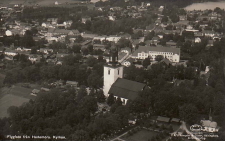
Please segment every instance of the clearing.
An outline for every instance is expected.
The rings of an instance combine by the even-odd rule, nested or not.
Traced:
[[[19,106],[23,104],[24,103],[29,101],[29,99],[14,95],[10,94],[8,94],[4,96],[0,99],[0,118],[7,117],[9,116],[7,112],[7,109],[11,106]]]

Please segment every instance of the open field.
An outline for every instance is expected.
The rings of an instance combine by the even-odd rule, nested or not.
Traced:
[[[123,140],[130,141],[147,141],[158,134],[158,133],[153,131],[149,131],[142,129],[144,130],[139,131],[133,135],[126,138],[123,138]]]
[[[23,104],[24,102],[28,102],[30,100],[27,98],[25,98],[18,96],[10,94],[8,94],[4,96],[0,99],[0,118],[7,117],[9,116],[7,112],[7,109],[11,106],[19,106]]]

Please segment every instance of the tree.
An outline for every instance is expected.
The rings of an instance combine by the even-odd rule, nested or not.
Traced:
[[[150,58],[148,57],[149,58],[145,58],[142,63],[143,67],[147,68],[151,63],[150,62]]]
[[[24,37],[21,38],[21,44],[22,46],[30,48],[31,47],[35,45],[35,43],[33,39],[33,35],[31,31],[29,30],[28,29],[25,33]]]
[[[88,80],[87,81],[89,86],[95,88],[96,89],[102,87],[103,84],[101,83],[103,83],[102,78],[98,75],[96,71],[94,71],[88,76]]]
[[[123,38],[122,38],[117,42],[119,43],[117,43],[119,48],[129,47],[130,49],[131,45],[130,40]]]
[[[114,96],[113,94],[110,94],[107,100],[107,104],[110,106],[115,103]]]
[[[122,101],[120,97],[119,96],[116,100],[116,104],[119,106],[122,106]]]
[[[180,106],[179,113],[180,118],[190,124],[192,124],[196,122],[196,121],[198,110],[195,105],[191,104],[184,104],[181,108]]]
[[[85,47],[80,49],[82,50],[81,51],[83,55],[88,55],[89,52],[87,48]]]
[[[79,37],[78,35],[75,41],[75,42],[79,43],[83,41],[83,38],[80,34]]]
[[[80,53],[81,51],[81,45],[73,45],[72,48],[69,49],[69,52],[72,53]]]
[[[34,48],[34,46],[31,50],[31,54],[37,54],[37,48]]]
[[[76,130],[74,134],[72,134],[72,140],[77,141],[89,141],[90,140],[89,133],[87,131],[81,130]]]
[[[106,101],[104,100],[106,99],[103,91],[103,90],[100,89],[97,93],[97,101],[101,103]]]
[[[145,40],[152,40],[152,39],[155,35],[155,34],[154,30],[150,32],[146,35]]]
[[[161,22],[164,23],[168,22],[168,17],[167,16],[163,16]]]
[[[85,86],[81,86],[77,93],[77,95],[76,99],[78,102],[82,100],[86,95],[87,97],[87,90],[86,90]]]
[[[165,58],[161,55],[157,55],[155,58],[155,60],[159,62]]]
[[[89,44],[87,48],[90,55],[93,51],[93,45]]]
[[[86,62],[88,66],[92,67],[97,63],[97,59],[95,57],[91,56],[87,58]]]

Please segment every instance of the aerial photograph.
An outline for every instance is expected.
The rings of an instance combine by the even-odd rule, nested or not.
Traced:
[[[0,0],[0,141],[225,141],[225,0]]]

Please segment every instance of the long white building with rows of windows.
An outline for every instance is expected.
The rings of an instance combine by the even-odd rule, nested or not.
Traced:
[[[157,55],[161,55],[165,58],[169,59],[172,62],[179,62],[180,60],[180,48],[161,47],[144,46],[139,46],[139,48],[133,52],[135,53],[132,54],[132,58],[139,59],[144,59],[149,57],[153,60],[155,60],[155,58]]]

